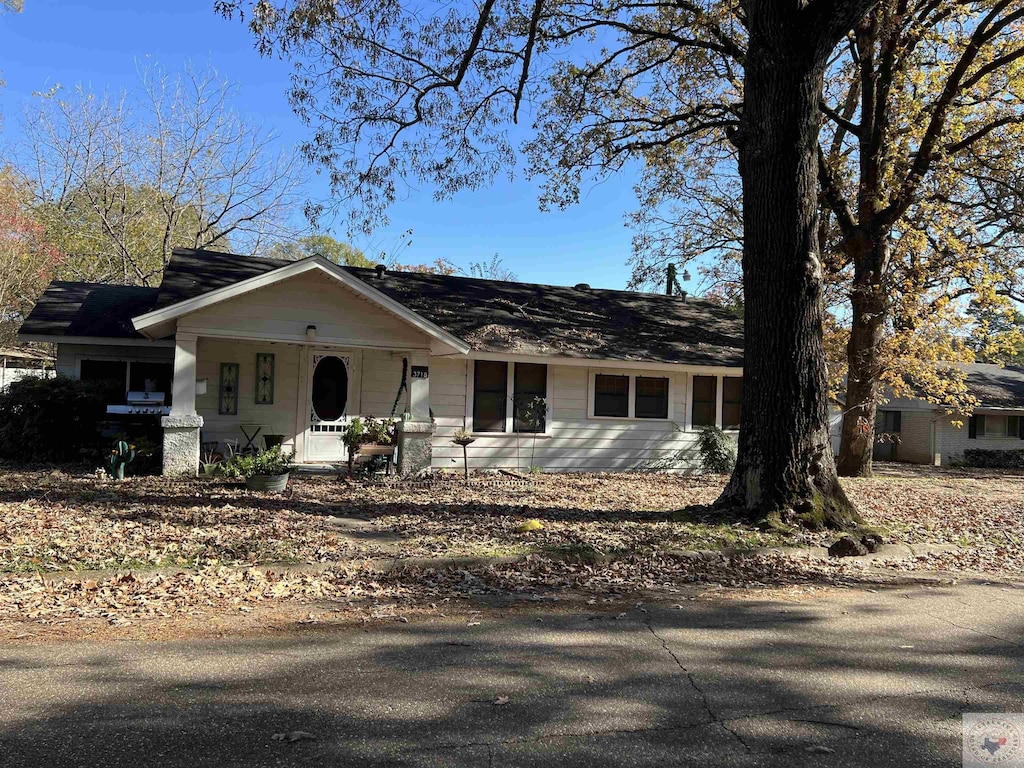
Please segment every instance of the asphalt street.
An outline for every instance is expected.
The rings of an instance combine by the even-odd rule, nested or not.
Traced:
[[[840,590],[806,599],[717,599],[643,605],[619,614],[581,609],[516,611],[469,626],[466,617],[396,624],[370,630],[351,628],[198,641],[78,643],[9,646],[0,650],[0,766],[500,766],[960,766],[961,712],[1024,712],[1024,589],[1004,584],[960,583],[952,585]]]

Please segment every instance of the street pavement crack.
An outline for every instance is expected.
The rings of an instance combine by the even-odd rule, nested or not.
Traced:
[[[711,722],[729,733],[743,748],[746,752],[751,753],[752,749],[741,735],[736,732],[728,723],[716,714],[711,704],[706,690],[699,684],[691,671],[683,664],[681,660],[671,648],[666,640],[654,629],[649,613],[644,621],[649,631],[659,642],[663,650],[668,654],[685,677],[694,691],[700,696],[705,711]]]
[[[1019,648],[1024,647],[1024,645],[1018,642],[1002,636],[992,634],[973,627],[960,624],[942,616],[937,615],[927,612],[922,612],[927,616],[950,625],[964,630],[973,633],[1009,644]]]

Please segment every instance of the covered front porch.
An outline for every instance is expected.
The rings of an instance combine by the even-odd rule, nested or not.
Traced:
[[[424,468],[410,455],[409,434],[430,434],[429,377],[411,375],[411,371],[429,371],[429,354],[422,350],[387,350],[331,344],[304,344],[205,337],[178,332],[175,341],[172,411],[164,420],[164,474],[194,474],[203,450],[227,455],[248,447],[263,448],[265,441],[280,442],[299,464],[343,464],[348,460],[341,437],[346,425],[355,417],[393,418],[399,421],[399,467],[406,474]],[[424,460],[429,467],[429,451]]]
[[[341,433],[354,417],[395,418],[400,473],[411,474],[430,467],[432,426],[430,408],[430,356],[435,347],[444,352],[463,351],[460,341],[453,350],[445,335],[397,303],[324,260],[314,257],[132,319],[138,329],[153,338],[174,337],[174,356],[171,410],[163,419],[163,472],[169,475],[193,475],[198,471],[202,446],[225,455],[240,447],[263,448],[265,436],[274,436],[299,464],[341,464],[348,460]]]

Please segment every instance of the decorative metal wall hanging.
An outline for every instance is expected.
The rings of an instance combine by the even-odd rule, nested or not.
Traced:
[[[275,355],[270,353],[257,353],[256,358],[256,375],[255,398],[256,404],[273,404],[274,400],[275,370]]]
[[[237,415],[238,409],[239,363],[221,363],[220,370],[219,404],[218,413],[225,415]]]

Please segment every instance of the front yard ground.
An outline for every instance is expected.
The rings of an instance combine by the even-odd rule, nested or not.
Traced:
[[[677,551],[829,544],[836,534],[806,532],[789,535],[762,532],[738,523],[704,520],[678,512],[692,505],[713,502],[725,478],[642,474],[533,476],[526,482],[474,479],[468,488],[452,477],[428,484],[351,483],[323,477],[295,477],[285,494],[260,494],[225,481],[133,478],[121,483],[64,472],[11,472],[0,473],[0,625],[9,633],[33,625],[65,626],[83,620],[119,625],[230,612],[237,614],[279,603],[302,607],[329,604],[372,617],[395,616],[451,599],[484,594],[501,594],[540,599],[571,593],[584,599],[676,589],[691,584],[764,587],[791,584],[840,584],[881,577],[875,564],[815,561],[774,553],[706,560],[678,556]],[[981,572],[1013,578],[1024,576],[1024,482],[1020,474],[930,470],[889,465],[874,479],[846,480],[846,489],[869,523],[884,530],[889,542],[954,544],[967,549],[959,553],[925,555],[895,566],[902,570]],[[494,558],[442,569],[415,558]],[[519,526],[532,518],[541,521],[541,530],[520,533]]]

